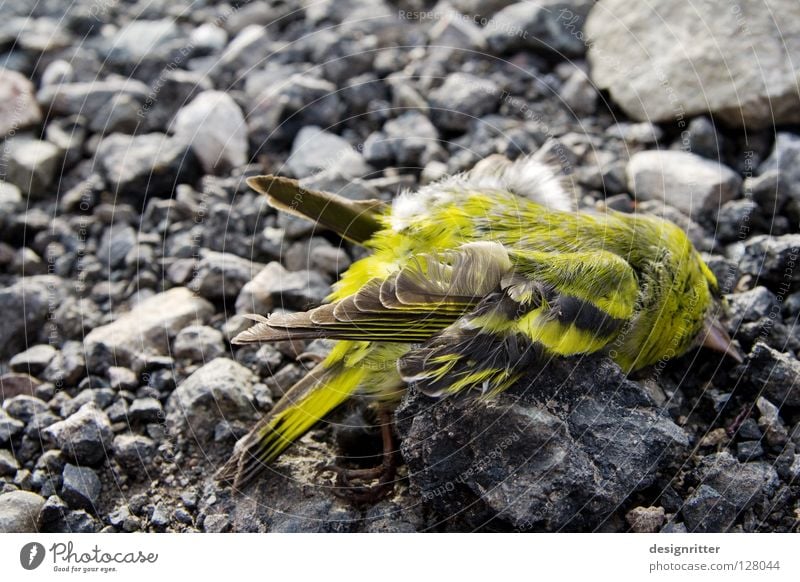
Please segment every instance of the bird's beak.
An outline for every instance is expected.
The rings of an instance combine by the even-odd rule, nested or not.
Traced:
[[[717,320],[712,322],[707,322],[701,334],[702,346],[727,355],[740,364],[744,361],[744,355],[738,347],[733,344],[731,339],[726,331]]]

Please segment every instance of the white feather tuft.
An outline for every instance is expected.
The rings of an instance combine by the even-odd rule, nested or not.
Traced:
[[[513,161],[499,155],[494,155],[481,161],[469,172],[454,175],[426,186],[415,192],[403,192],[393,201],[391,219],[393,229],[398,231],[403,229],[413,222],[415,218],[426,213],[431,207],[445,204],[458,197],[460,193],[480,191],[508,191],[542,205],[552,210],[573,211],[576,206],[574,200],[564,188],[561,180],[552,167],[529,156]]]

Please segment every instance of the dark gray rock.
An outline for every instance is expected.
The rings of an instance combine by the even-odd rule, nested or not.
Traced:
[[[489,402],[468,397],[444,399],[434,402],[411,391],[395,415],[402,438],[401,451],[408,465],[411,482],[435,514],[447,518],[457,514],[462,525],[450,524],[455,529],[474,527],[496,517],[514,528],[576,531],[590,528],[608,518],[631,493],[653,482],[657,471],[689,443],[684,432],[659,411],[644,388],[626,379],[615,364],[600,358],[550,360],[546,369],[529,385],[525,382]],[[457,432],[446,428],[458,425]]]
[[[43,432],[44,436],[56,444],[66,456],[81,465],[85,464],[92,465],[99,463],[105,459],[109,452],[113,437],[111,426],[107,416],[95,403],[91,402],[82,406],[80,410],[65,420],[54,424],[46,428]]]
[[[759,459],[764,456],[764,450],[759,441],[742,441],[737,444],[736,454],[737,458],[740,462],[746,462]]]
[[[66,464],[62,474],[63,481],[60,497],[71,507],[77,509],[85,509],[96,513],[96,506],[102,487],[100,480],[95,471],[88,467]]]
[[[201,444],[208,442],[213,438],[215,427],[221,418],[230,421],[252,419],[255,412],[253,404],[253,387],[258,380],[250,370],[231,360],[224,358],[217,358],[197,370],[176,388],[169,398],[166,409],[168,425],[172,431],[192,436]],[[188,434],[187,429],[193,431]]]
[[[764,434],[764,442],[771,447],[780,448],[784,446],[789,439],[788,431],[780,416],[778,407],[762,396],[757,399],[756,406],[760,414],[758,424]]]
[[[7,168],[4,179],[15,185],[31,199],[51,198],[54,193],[50,189],[56,176],[57,170],[61,160],[62,152],[58,147],[50,142],[21,136],[6,140],[4,145]]]
[[[219,57],[214,59],[214,64],[210,72],[216,86],[223,90],[229,89],[233,85],[241,82],[250,69],[261,63],[266,61],[268,55],[272,53],[271,44],[266,27],[255,24],[251,24],[243,29],[229,42],[224,51]]]
[[[713,533],[726,532],[732,527],[738,512],[736,507],[717,491],[713,487],[703,484],[693,493],[683,506],[681,512],[685,520],[686,530],[690,532]]]
[[[11,453],[11,452],[5,449],[0,449],[0,477],[9,477],[14,475],[19,468],[19,464],[15,457]]]
[[[301,129],[309,126],[330,127],[339,122],[346,111],[346,106],[338,94],[336,84],[305,74],[295,74],[287,79],[283,78],[272,86],[265,89],[256,99],[247,116],[250,140],[255,149],[268,148],[272,145],[290,144]]]
[[[800,269],[798,265],[798,255],[800,255],[800,234],[789,234],[781,236],[758,235],[745,241],[740,263],[740,268],[743,273],[753,276],[756,280],[772,285],[775,290],[786,292],[791,284],[800,281]]]
[[[287,168],[296,178],[304,178],[324,171],[333,170],[348,178],[357,178],[369,173],[370,169],[359,152],[354,149],[346,140],[332,133],[315,126],[306,126],[300,130],[293,143],[291,154],[287,162]]]
[[[39,123],[42,118],[41,112],[34,96],[34,87],[30,80],[18,72],[6,69],[0,69],[0,136],[4,137],[11,133],[15,133],[20,130]]]
[[[133,371],[128,368],[119,366],[110,366],[107,371],[106,374],[108,378],[110,387],[116,390],[128,390],[136,388],[139,383],[139,378]]]
[[[721,161],[721,152],[724,146],[724,138],[717,130],[715,125],[708,117],[700,116],[693,119],[689,122],[685,132],[681,133],[680,148],[705,158],[717,161]]]
[[[221,332],[209,326],[190,326],[180,330],[173,343],[173,353],[176,358],[189,360],[193,362],[203,363],[214,359],[224,354],[226,350],[223,336]]]
[[[139,103],[144,103],[150,90],[145,84],[133,79],[117,77],[110,77],[105,79],[86,82],[44,85],[38,92],[37,98],[43,109],[47,110],[52,115],[69,116],[80,115],[89,120],[97,118],[101,110],[109,103],[123,96],[128,97]]]
[[[26,424],[12,417],[6,413],[4,409],[0,408],[0,444],[5,444],[12,438],[21,432],[22,432]]]
[[[54,358],[57,352],[55,348],[48,344],[38,344],[16,355],[10,360],[9,365],[13,371],[26,373],[35,376],[39,376],[47,367]]]
[[[195,275],[188,287],[203,297],[210,299],[232,298],[237,296],[245,285],[249,282],[262,266],[237,256],[231,253],[223,253],[202,249],[201,258],[195,271]]]
[[[142,470],[151,466],[156,450],[156,446],[154,441],[146,436],[130,434],[117,435],[113,442],[114,456],[118,463],[133,475],[138,475]]]
[[[242,289],[236,301],[236,313],[250,313],[265,314],[277,307],[304,309],[320,304],[330,291],[329,283],[316,271],[299,271],[291,272],[284,269],[280,263],[272,262],[265,267],[249,282]]]
[[[759,286],[745,292],[732,294],[727,296],[729,325],[730,329],[735,331],[742,323],[758,321],[766,317],[774,317],[780,313],[780,305],[775,295],[765,287]]]
[[[762,393],[773,402],[777,403],[782,406],[800,406],[800,363],[796,358],[778,351],[759,341],[753,348],[748,357],[747,363],[748,367],[745,378],[751,388],[757,393]]]
[[[151,133],[132,136],[119,133],[115,133],[104,138],[98,146],[96,156],[97,163],[103,175],[117,194],[135,201],[141,201],[147,196],[169,197],[177,184],[192,181],[197,177],[198,169],[196,161],[188,143],[177,137],[171,137],[161,133]]]
[[[484,32],[489,48],[496,52],[505,52],[517,49],[530,49],[560,54],[573,57],[582,55],[586,50],[586,40],[583,34],[584,22],[589,11],[594,4],[591,0],[548,0],[534,3],[518,2],[504,8],[484,23]]]
[[[0,326],[0,356],[12,356],[26,347],[26,338],[31,338],[32,333],[49,332],[52,328],[46,321],[54,306],[58,306],[67,294],[69,286],[62,278],[51,275],[39,275],[25,278],[14,284],[0,288],[0,310],[4,315],[4,325]]]
[[[3,402],[3,409],[12,416],[26,423],[30,421],[36,415],[42,413],[47,412],[49,409],[46,403],[40,399],[36,397],[24,394],[21,394],[8,399]]]
[[[42,525],[46,528],[50,524],[59,520],[63,520],[65,515],[69,510],[68,506],[64,500],[54,494],[47,497],[47,499],[40,513],[40,518]]]
[[[115,321],[94,329],[85,337],[84,346],[87,362],[92,371],[102,371],[113,365],[129,366],[136,371],[136,366],[143,366],[149,357],[164,355],[168,353],[169,339],[185,326],[206,320],[214,310],[209,302],[195,295],[186,287],[177,287],[140,301],[130,312],[120,315]]]
[[[665,203],[696,219],[707,218],[717,212],[721,205],[735,197],[738,192],[742,182],[741,178],[729,168],[718,163],[687,152],[659,150],[649,150],[634,154],[630,159],[627,170],[629,188],[638,200],[653,200]]]
[[[241,108],[228,93],[217,91],[204,91],[196,96],[190,103],[179,110],[175,118],[174,132],[185,141],[189,142],[206,173],[226,174],[233,168],[244,165],[248,158],[248,145],[247,128]]]
[[[800,136],[794,133],[778,132],[775,136],[775,142],[771,153],[762,163],[758,169],[762,176],[773,172],[775,179],[779,180],[781,187],[786,189],[786,194],[795,200],[800,200]]]
[[[131,403],[128,409],[128,417],[132,423],[144,423],[157,422],[164,417],[163,407],[157,398],[147,397],[145,398],[138,398]]]
[[[137,232],[132,226],[123,226],[113,225],[106,229],[97,252],[97,256],[101,262],[111,268],[115,268],[119,267],[123,264],[128,253],[136,246],[137,238]]]
[[[383,129],[394,152],[394,159],[398,165],[418,168],[424,166],[439,154],[443,150],[438,143],[438,131],[427,117],[418,111],[408,111],[386,122]]]
[[[733,456],[726,452],[706,456],[701,461],[695,474],[701,483],[712,488],[731,504],[737,513],[742,511],[756,504],[764,502],[773,495],[779,484],[778,474],[770,463],[762,461],[743,463],[738,462]]]
[[[13,491],[0,495],[0,533],[35,533],[39,531],[39,515],[45,503],[45,499],[39,495],[26,491]]]
[[[500,104],[500,89],[493,81],[464,73],[455,73],[448,76],[440,87],[430,93],[431,116],[433,123],[441,129],[448,131],[464,131],[477,119],[496,110]]]

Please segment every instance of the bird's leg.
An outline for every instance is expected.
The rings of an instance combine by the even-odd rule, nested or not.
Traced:
[[[394,442],[392,431],[392,421],[389,413],[381,410],[379,417],[383,447],[382,463],[374,467],[363,469],[350,469],[335,465],[325,465],[318,468],[318,473],[329,471],[336,475],[336,486],[333,490],[334,495],[355,503],[374,503],[391,493],[396,472],[396,464]]]

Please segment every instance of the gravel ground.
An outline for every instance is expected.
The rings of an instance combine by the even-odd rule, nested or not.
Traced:
[[[636,531],[797,531],[800,517],[800,331],[800,128],[800,96],[788,80],[797,79],[798,48],[771,41],[800,24],[796,0],[769,0],[781,24],[765,20],[762,2],[744,3],[739,13],[704,15],[711,34],[693,32],[698,16],[677,0],[659,4],[674,25],[667,31],[649,10],[612,0],[551,0],[546,2],[337,0],[252,2],[75,0],[65,14],[62,1],[0,4],[0,127],[3,137],[0,216],[0,531],[90,532],[182,531]],[[748,357],[742,365],[697,350],[628,378],[604,358],[564,359],[489,404],[459,398],[435,402],[411,391],[396,415],[402,477],[389,499],[357,506],[334,497],[330,475],[316,475],[316,467],[340,455],[362,455],[380,441],[354,402],[304,437],[255,486],[236,496],[211,479],[237,440],[305,372],[297,354],[328,349],[323,342],[234,347],[229,340],[249,324],[242,313],[302,309],[322,301],[336,277],[364,252],[300,219],[277,214],[243,183],[251,175],[277,172],[355,199],[391,197],[500,153],[512,158],[532,153],[558,166],[583,207],[659,213],[683,226],[729,293],[729,330]],[[705,57],[689,64],[681,43],[720,40],[695,46]],[[613,11],[625,10],[628,28],[620,31]],[[342,430],[336,423],[344,419],[364,429]]]

